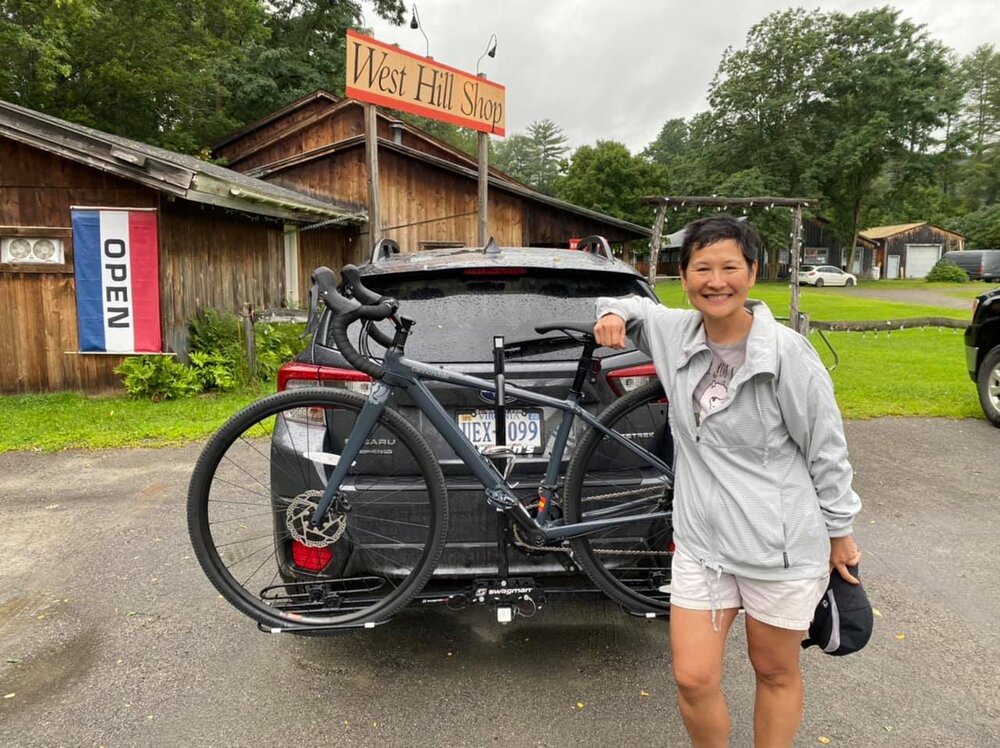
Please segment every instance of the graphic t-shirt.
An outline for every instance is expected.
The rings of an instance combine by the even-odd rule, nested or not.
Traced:
[[[706,341],[712,353],[712,361],[708,371],[694,390],[693,403],[697,421],[720,406],[727,400],[729,387],[735,373],[745,361],[747,337],[733,344],[722,345]]]

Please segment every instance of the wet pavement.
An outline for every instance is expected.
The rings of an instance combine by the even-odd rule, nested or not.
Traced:
[[[0,455],[0,743],[6,746],[252,746],[265,744],[371,746],[479,746],[507,743],[532,746],[686,745],[669,674],[668,623],[631,618],[604,601],[547,604],[535,617],[500,626],[487,608],[412,610],[376,630],[322,638],[265,635],[225,603],[202,575],[188,543],[183,501],[197,447],[178,449]],[[980,746],[1000,741],[1000,699],[995,692],[1000,663],[1000,601],[996,596],[1000,431],[980,420],[882,419],[848,423],[848,437],[865,510],[857,527],[865,583],[880,614],[870,647],[847,658],[830,658],[813,649],[802,655],[807,687],[806,712],[797,745],[812,746],[823,736],[833,746]],[[725,688],[733,717],[733,746],[750,745],[753,680],[738,625],[730,641]]]

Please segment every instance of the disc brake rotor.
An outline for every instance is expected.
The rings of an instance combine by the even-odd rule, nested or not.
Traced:
[[[333,544],[342,536],[347,526],[346,514],[341,513],[329,513],[317,527],[310,527],[309,523],[322,496],[322,492],[317,490],[309,490],[295,497],[286,511],[286,527],[292,537],[308,547],[325,547]]]

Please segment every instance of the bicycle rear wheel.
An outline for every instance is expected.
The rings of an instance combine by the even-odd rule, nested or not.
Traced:
[[[266,627],[299,629],[348,626],[384,620],[402,607],[423,587],[436,565],[446,539],[447,505],[443,476],[429,446],[415,428],[394,411],[386,408],[356,459],[320,529],[306,526],[366,399],[359,395],[330,388],[309,388],[269,395],[244,409],[224,425],[204,448],[192,476],[188,497],[188,528],[196,555],[208,578],[231,604]]]
[[[669,518],[656,518],[646,521],[631,522],[571,541],[575,560],[602,591],[630,611],[640,613],[663,613],[668,611],[673,549],[673,528]],[[581,522],[598,516],[633,515],[669,511],[672,507],[671,480],[662,470],[629,452],[596,429],[590,428],[580,441],[567,468],[564,491],[564,507],[568,522]],[[670,466],[672,462],[673,444],[667,419],[668,406],[661,383],[655,381],[627,394],[608,407],[599,417],[600,423],[639,444]]]

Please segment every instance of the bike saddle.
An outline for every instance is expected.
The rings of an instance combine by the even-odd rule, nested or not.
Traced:
[[[588,338],[593,339],[593,334],[594,322],[566,322],[558,321],[536,326],[535,331],[542,334],[554,331],[558,331],[563,333],[569,337],[583,341]],[[571,332],[583,335],[584,339],[582,340],[571,334]]]

